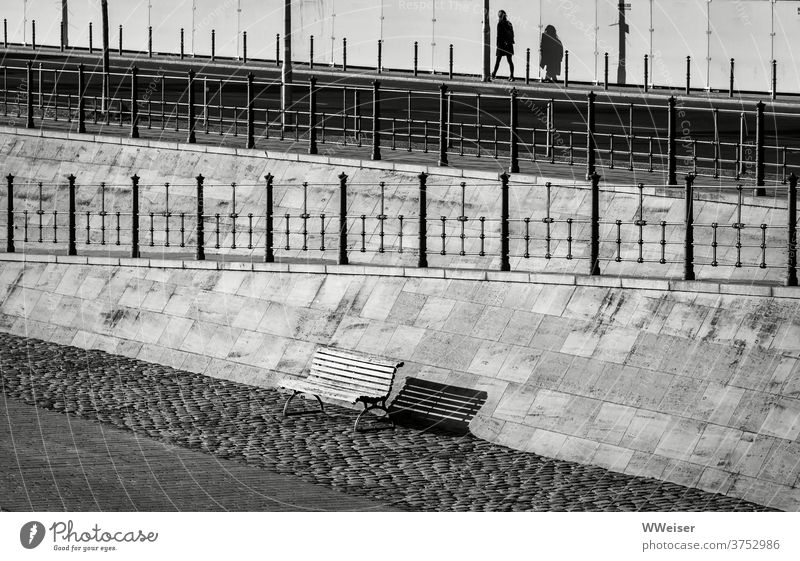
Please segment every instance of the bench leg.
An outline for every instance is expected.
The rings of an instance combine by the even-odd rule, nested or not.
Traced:
[[[359,422],[368,412],[372,410],[379,409],[384,411],[384,415],[376,420],[383,421],[388,421],[394,428],[394,422],[389,415],[388,410],[385,405],[385,401],[383,401],[379,403],[372,403],[368,405],[364,402],[365,409],[360,413],[356,419],[354,426],[354,430],[357,432],[365,432],[358,428]]]
[[[290,413],[288,409],[290,403],[294,398],[294,397],[303,392],[295,390],[291,396],[286,400],[283,410],[283,418],[292,415],[297,415],[317,413],[324,413],[324,406],[320,398],[316,395],[314,395],[319,404],[320,408],[319,410],[302,411],[298,411]]]

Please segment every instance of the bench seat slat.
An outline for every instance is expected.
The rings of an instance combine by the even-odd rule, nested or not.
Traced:
[[[388,361],[387,359],[365,354],[361,355],[327,347],[329,348],[321,348],[317,350],[316,354],[321,356],[328,355],[346,361],[352,361],[358,364],[369,364],[371,367],[389,369],[394,370],[403,363]]]
[[[360,398],[372,398],[376,396],[367,395],[363,392],[353,392],[335,387],[306,384],[302,381],[298,381],[298,383],[289,385],[285,384],[281,387],[313,395],[333,398],[343,401],[355,403]]]
[[[332,360],[326,357],[321,357],[315,356],[312,360],[312,366],[327,366],[349,371],[371,377],[386,378],[391,378],[397,370],[393,368],[385,369],[373,369],[368,367],[368,365],[356,365],[344,362]]]
[[[373,384],[357,381],[355,382],[345,377],[329,376],[319,376],[312,374],[306,381],[310,384],[317,384],[327,386],[338,386],[350,388],[355,390],[376,393],[388,394],[390,387],[388,384]]]
[[[305,393],[331,392],[335,392],[351,396],[353,400],[359,397],[379,398],[386,396],[388,392],[385,390],[376,390],[359,386],[352,386],[344,384],[337,384],[325,383],[319,380],[311,381],[307,380],[299,380],[294,383],[284,383],[282,387],[293,390],[301,391]]]

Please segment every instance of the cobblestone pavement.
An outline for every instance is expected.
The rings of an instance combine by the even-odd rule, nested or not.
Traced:
[[[0,333],[0,369],[5,396],[42,408],[132,431],[141,440],[153,439],[262,469],[266,473],[292,475],[305,482],[323,485],[350,496],[360,496],[401,510],[582,511],[750,511],[767,509],[756,504],[650,479],[627,476],[596,467],[560,461],[510,449],[471,437],[457,437],[404,428],[363,433],[353,433],[354,411],[330,406],[328,414],[280,418],[284,396],[276,391],[247,386],[127,358]]]

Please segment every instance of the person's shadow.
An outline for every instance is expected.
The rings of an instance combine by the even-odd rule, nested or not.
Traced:
[[[545,76],[543,81],[548,82],[554,82],[561,73],[561,65],[563,58],[563,46],[553,25],[547,25],[542,35],[540,47],[540,68],[545,69]]]

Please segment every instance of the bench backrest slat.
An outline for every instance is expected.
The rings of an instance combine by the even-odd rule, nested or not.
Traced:
[[[379,391],[385,390],[389,385],[389,380],[360,379],[349,376],[347,372],[328,368],[320,368],[312,367],[309,377],[309,381],[320,382],[324,384],[346,384],[355,387],[362,387]]]
[[[368,364],[375,367],[379,366],[393,370],[402,365],[402,363],[387,360],[387,359],[366,354],[361,355],[339,349],[335,349],[330,347],[324,347],[317,350],[316,354],[322,356],[326,355],[332,358],[336,358],[344,360],[352,360],[358,363]]]
[[[384,397],[389,394],[397,367],[403,363],[389,362],[384,358],[374,357],[327,347],[319,347],[313,356],[310,371],[307,379],[309,383],[334,390],[338,389],[367,397]]]
[[[320,368],[318,369],[329,368],[352,373],[352,377],[360,377],[367,380],[376,379],[390,379],[394,376],[395,369],[387,370],[382,369],[378,370],[369,368],[369,366],[364,364],[358,365],[333,361],[326,357],[315,357],[312,361],[312,368]]]

